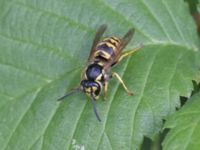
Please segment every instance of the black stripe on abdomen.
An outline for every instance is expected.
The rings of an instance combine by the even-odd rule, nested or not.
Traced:
[[[114,53],[113,48],[108,46],[105,42],[104,44],[98,45],[96,49],[97,51],[102,50],[100,51],[105,51],[106,52],[112,56]]]

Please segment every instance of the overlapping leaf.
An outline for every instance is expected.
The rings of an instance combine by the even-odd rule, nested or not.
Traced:
[[[175,149],[188,150],[198,150],[200,145],[199,141],[200,131],[200,124],[199,126],[200,118],[200,107],[200,94],[197,94],[193,96],[182,110],[176,114],[171,116],[165,125],[165,128],[170,128],[172,129],[167,136],[163,144],[164,148],[164,149],[169,150]]]
[[[15,149],[41,149],[45,150],[85,148],[93,150],[98,149],[137,149],[142,142],[144,135],[153,138],[158,132],[162,125],[162,119],[175,111],[175,107],[179,107],[179,96],[190,96],[193,86],[191,80],[199,80],[199,63],[195,62],[199,44],[194,24],[189,14],[187,4],[180,0],[150,0],[94,0],[82,1],[60,0],[16,0],[8,1],[1,1],[0,10],[0,93],[0,115],[1,119],[0,128],[0,144],[2,150]],[[122,36],[131,26],[136,29],[134,40],[128,45],[127,49],[132,49],[142,43],[146,46],[130,58],[124,61],[114,70],[120,73],[129,88],[136,94],[132,97],[127,96],[117,81],[110,81],[108,101],[98,101],[97,106],[102,119],[101,124],[97,121],[93,113],[90,101],[84,94],[79,94],[69,97],[64,103],[59,103],[55,100],[68,90],[78,84],[82,67],[87,59],[95,31],[101,24],[108,24],[108,29],[104,35],[111,35]]]

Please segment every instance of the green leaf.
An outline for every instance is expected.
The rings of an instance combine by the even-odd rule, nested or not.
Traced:
[[[90,150],[98,149],[102,150],[117,149],[135,149],[139,148],[145,136],[152,138],[162,129],[162,119],[175,111],[176,107],[180,106],[179,95],[189,97],[193,88],[192,80],[199,81],[199,58],[197,60],[199,43],[194,23],[189,13],[187,4],[180,0],[150,0],[89,0],[85,1],[57,0],[1,0],[0,5],[0,97],[0,144],[2,150],[38,150],[73,149],[80,148]],[[130,50],[142,43],[145,47],[134,55],[120,63],[114,70],[120,74],[129,88],[136,94],[132,97],[127,95],[120,84],[114,80],[110,81],[107,101],[98,101],[97,106],[102,122],[98,122],[93,112],[91,102],[82,92],[66,98],[61,104],[55,100],[80,83],[80,75],[89,54],[90,49],[96,30],[101,24],[107,24],[108,26],[105,36],[115,35],[121,37],[133,26],[136,30],[135,36],[126,49]]]
[[[200,125],[199,127],[200,121],[200,97],[200,93],[198,93],[190,98],[188,103],[177,113],[171,116],[169,116],[165,125],[165,128],[171,128],[170,132],[167,135],[163,143],[164,149],[165,150],[174,150],[172,149],[181,150],[198,150],[200,146],[200,141],[199,143],[200,135]]]

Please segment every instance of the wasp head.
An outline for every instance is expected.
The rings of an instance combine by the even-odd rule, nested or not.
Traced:
[[[93,97],[96,99],[98,99],[101,91],[101,83],[99,82],[87,80],[82,80],[81,83],[81,88],[83,91],[84,92],[88,95],[88,96]]]

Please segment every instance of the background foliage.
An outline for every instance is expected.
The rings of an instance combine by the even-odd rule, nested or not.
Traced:
[[[190,97],[193,89],[192,80],[199,82],[200,77],[199,41],[194,22],[190,16],[188,4],[181,0],[89,0],[85,1],[57,0],[0,0],[0,103],[0,145],[2,150],[33,150],[46,149],[50,150],[77,149],[105,150],[114,149],[136,149],[141,147],[144,136],[154,139],[163,126],[163,119],[175,112],[180,105],[179,96]],[[79,84],[81,71],[87,59],[95,32],[101,24],[107,24],[108,26],[105,36],[115,35],[121,37],[133,26],[136,30],[134,38],[126,49],[130,50],[143,43],[144,47],[134,55],[121,63],[114,70],[120,74],[131,90],[136,94],[132,97],[127,96],[117,81],[113,80],[109,83],[108,101],[97,101],[97,107],[102,119],[101,124],[97,121],[92,110],[91,102],[83,93],[68,97],[65,102],[60,103],[55,100],[73,87]],[[181,149],[177,143],[187,138],[187,145],[185,149],[197,149],[198,141],[193,145],[193,138],[197,140],[199,131],[199,118],[197,105],[199,106],[199,95],[191,98],[192,102],[177,114],[172,115],[165,127],[173,127],[163,145],[165,149]],[[183,124],[185,128],[193,128],[190,130],[182,130],[178,127]],[[189,114],[181,122],[182,113]],[[193,120],[195,124],[187,124]],[[181,135],[175,133],[181,130]],[[193,109],[195,113],[189,113]]]

